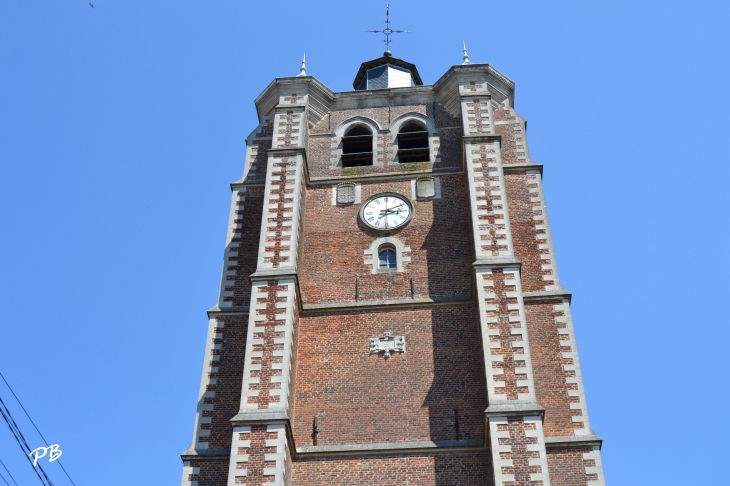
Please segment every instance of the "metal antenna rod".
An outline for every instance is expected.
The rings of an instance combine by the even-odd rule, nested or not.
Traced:
[[[384,54],[386,56],[393,56],[389,49],[389,42],[390,44],[389,36],[395,33],[410,33],[410,31],[398,30],[394,30],[390,28],[389,13],[389,5],[386,5],[386,28],[383,30],[367,30],[364,32],[373,33],[383,33],[386,37],[384,41],[386,44],[386,50]]]

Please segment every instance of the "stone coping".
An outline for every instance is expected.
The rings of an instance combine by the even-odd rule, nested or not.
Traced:
[[[469,451],[484,449],[483,439],[470,440],[426,441],[396,442],[378,443],[317,446],[302,446],[296,448],[297,456],[301,457],[327,455],[362,455],[402,453],[423,453]]]
[[[602,439],[593,433],[581,436],[571,436],[551,437],[545,436],[545,445],[547,449],[559,448],[575,446],[596,445],[600,448],[602,447]]]
[[[335,310],[370,309],[402,307],[415,306],[441,305],[460,304],[469,303],[473,302],[473,296],[466,297],[449,297],[402,299],[372,301],[350,302],[344,302],[320,304],[304,304],[302,308],[304,312],[313,312]]]
[[[521,400],[505,400],[490,404],[484,413],[487,417],[494,416],[508,416],[521,415],[519,416],[535,415],[542,416],[545,411],[544,407],[540,406],[537,402]]]
[[[208,317],[211,317],[219,315],[242,315],[249,314],[250,310],[249,306],[233,307],[226,307],[222,308],[215,306],[207,311]]]
[[[546,300],[553,300],[558,299],[567,298],[569,302],[572,300],[572,294],[563,288],[559,290],[542,291],[530,292],[523,292],[523,300],[525,303]]]

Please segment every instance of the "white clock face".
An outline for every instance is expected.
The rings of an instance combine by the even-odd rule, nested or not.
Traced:
[[[361,218],[364,223],[372,228],[380,230],[393,230],[404,226],[409,222],[412,217],[413,211],[410,202],[402,196],[388,193],[375,196],[366,201],[361,209],[360,214]]]

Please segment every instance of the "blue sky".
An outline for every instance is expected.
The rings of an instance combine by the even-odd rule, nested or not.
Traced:
[[[61,444],[63,463],[77,485],[180,484],[182,452],[190,442],[206,332],[206,311],[216,300],[230,196],[228,184],[242,175],[246,135],[257,125],[253,100],[274,77],[296,75],[305,50],[309,72],[336,92],[349,90],[360,63],[381,56],[384,43],[364,30],[383,28],[384,5],[360,2],[126,1],[37,1],[4,0],[0,7],[0,368],[48,440]],[[545,167],[545,188],[563,286],[574,293],[573,312],[593,429],[604,439],[603,458],[608,482],[621,485],[722,483],[728,425],[717,405],[728,402],[728,319],[725,312],[730,267],[728,256],[728,66],[730,9],[727,2],[476,2],[392,1],[392,27],[412,31],[393,38],[393,55],[416,64],[426,85],[435,82],[451,65],[461,63],[461,41],[466,41],[472,62],[490,62],[516,82],[516,109],[527,119],[531,156]],[[0,423],[0,457],[20,484],[39,484],[5,426]],[[0,393],[33,446],[42,444],[1,382]],[[70,484],[54,464],[46,468],[57,486]]]

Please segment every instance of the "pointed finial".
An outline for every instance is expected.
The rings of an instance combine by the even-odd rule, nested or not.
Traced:
[[[465,61],[461,64],[471,64],[467,51],[466,46],[464,40],[463,42],[463,61]]]
[[[300,69],[300,73],[296,76],[306,76],[306,53],[304,53],[302,64]]]

